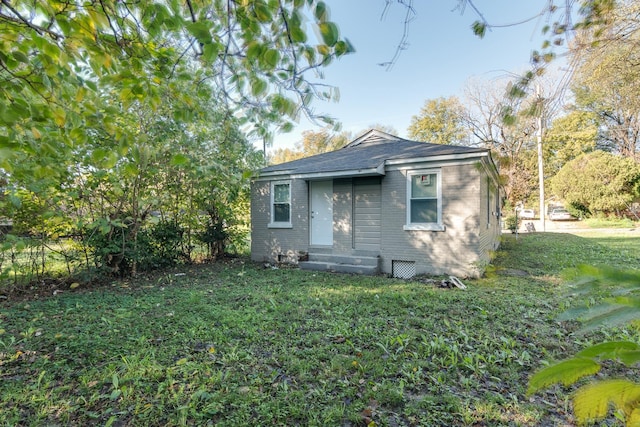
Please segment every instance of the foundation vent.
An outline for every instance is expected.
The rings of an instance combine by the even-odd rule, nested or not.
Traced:
[[[416,275],[416,271],[415,262],[413,261],[392,260],[392,276],[396,278],[407,279],[414,277]]]

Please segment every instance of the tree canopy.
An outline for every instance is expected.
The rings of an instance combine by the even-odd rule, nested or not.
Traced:
[[[310,109],[312,100],[332,97],[332,89],[315,81],[314,75],[337,58],[354,50],[346,39],[342,38],[324,2],[312,0],[267,0],[135,2],[101,1],[95,3],[17,0],[0,3],[0,171],[4,185],[0,201],[0,216],[13,219],[23,237],[7,239],[3,249],[17,253],[34,244],[40,250],[57,236],[72,236],[80,246],[69,259],[84,260],[84,264],[132,272],[149,261],[155,249],[173,247],[166,240],[170,230],[181,247],[172,252],[190,254],[196,238],[209,245],[210,256],[215,256],[239,225],[246,234],[248,176],[262,162],[246,139],[247,132],[266,139],[275,126],[287,131],[302,113],[323,120]],[[37,234],[42,240],[27,240]]]
[[[326,129],[319,131],[304,131],[302,134],[302,140],[296,143],[293,149],[289,148],[278,148],[270,155],[269,162],[272,164],[278,164],[331,151],[341,148],[349,142],[350,138],[350,134],[345,132],[337,134],[330,132]]]
[[[462,144],[469,134],[463,124],[464,110],[459,100],[455,97],[444,98],[440,98],[427,100],[421,110],[419,114],[412,117],[408,130],[409,137],[415,140],[439,144]]]
[[[566,164],[551,180],[552,191],[568,203],[585,210],[590,213],[615,213],[629,208],[630,203],[640,197],[640,164],[631,159],[600,151],[582,154]]]
[[[312,115],[309,105],[312,99],[332,97],[331,89],[308,80],[309,72],[327,66],[332,60],[353,50],[348,41],[341,38],[325,4],[314,0],[289,0],[278,2],[264,0],[161,2],[146,0],[133,3],[110,1],[83,3],[47,1],[30,2],[3,2],[0,8],[0,116],[0,146],[4,161],[0,166],[7,168],[36,149],[42,153],[40,166],[46,169],[48,158],[86,137],[92,126],[103,125],[108,135],[119,138],[112,111],[101,105],[102,98],[109,93],[125,107],[141,101],[155,109],[162,101],[161,88],[176,79],[186,80],[203,89],[214,87],[219,101],[237,108],[243,120],[253,121],[258,136],[265,137],[273,124],[288,128],[302,111]],[[313,40],[305,23],[310,15],[320,40]]]

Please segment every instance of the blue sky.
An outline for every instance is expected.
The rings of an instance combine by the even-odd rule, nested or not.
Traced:
[[[382,124],[394,127],[400,137],[405,137],[412,116],[418,114],[427,99],[456,95],[462,98],[463,89],[469,78],[488,80],[502,77],[510,73],[520,73],[527,69],[531,51],[540,48],[542,39],[541,30],[549,18],[545,16],[517,26],[493,29],[481,40],[472,33],[471,25],[478,17],[468,6],[462,15],[457,0],[414,0],[415,17],[409,28],[408,44],[391,69],[378,65],[391,59],[402,36],[405,9],[394,1],[382,20],[385,0],[324,0],[329,6],[332,20],[338,24],[342,36],[348,38],[357,51],[333,63],[325,70],[322,82],[339,88],[340,98],[337,102],[314,102],[314,110],[331,115],[342,123],[342,130],[357,133],[374,124]],[[537,15],[548,4],[548,0],[476,0],[475,4],[489,22],[498,25],[519,22]],[[303,118],[292,133],[275,135],[272,148],[290,148],[301,139],[302,130],[321,130]]]

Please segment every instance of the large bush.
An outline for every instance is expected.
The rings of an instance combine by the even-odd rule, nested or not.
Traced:
[[[640,165],[632,159],[601,151],[586,153],[565,164],[559,172],[552,178],[550,183],[552,192],[567,203],[587,210],[592,214],[602,213],[619,215],[621,211],[628,209],[632,202],[640,197]]]

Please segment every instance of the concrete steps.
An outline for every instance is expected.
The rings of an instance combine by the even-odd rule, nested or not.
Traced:
[[[379,263],[380,259],[379,256],[372,256],[372,253],[352,255],[323,253],[310,252],[308,261],[299,262],[299,267],[304,270],[317,271],[324,271],[368,275],[374,275],[378,274],[380,270]]]

